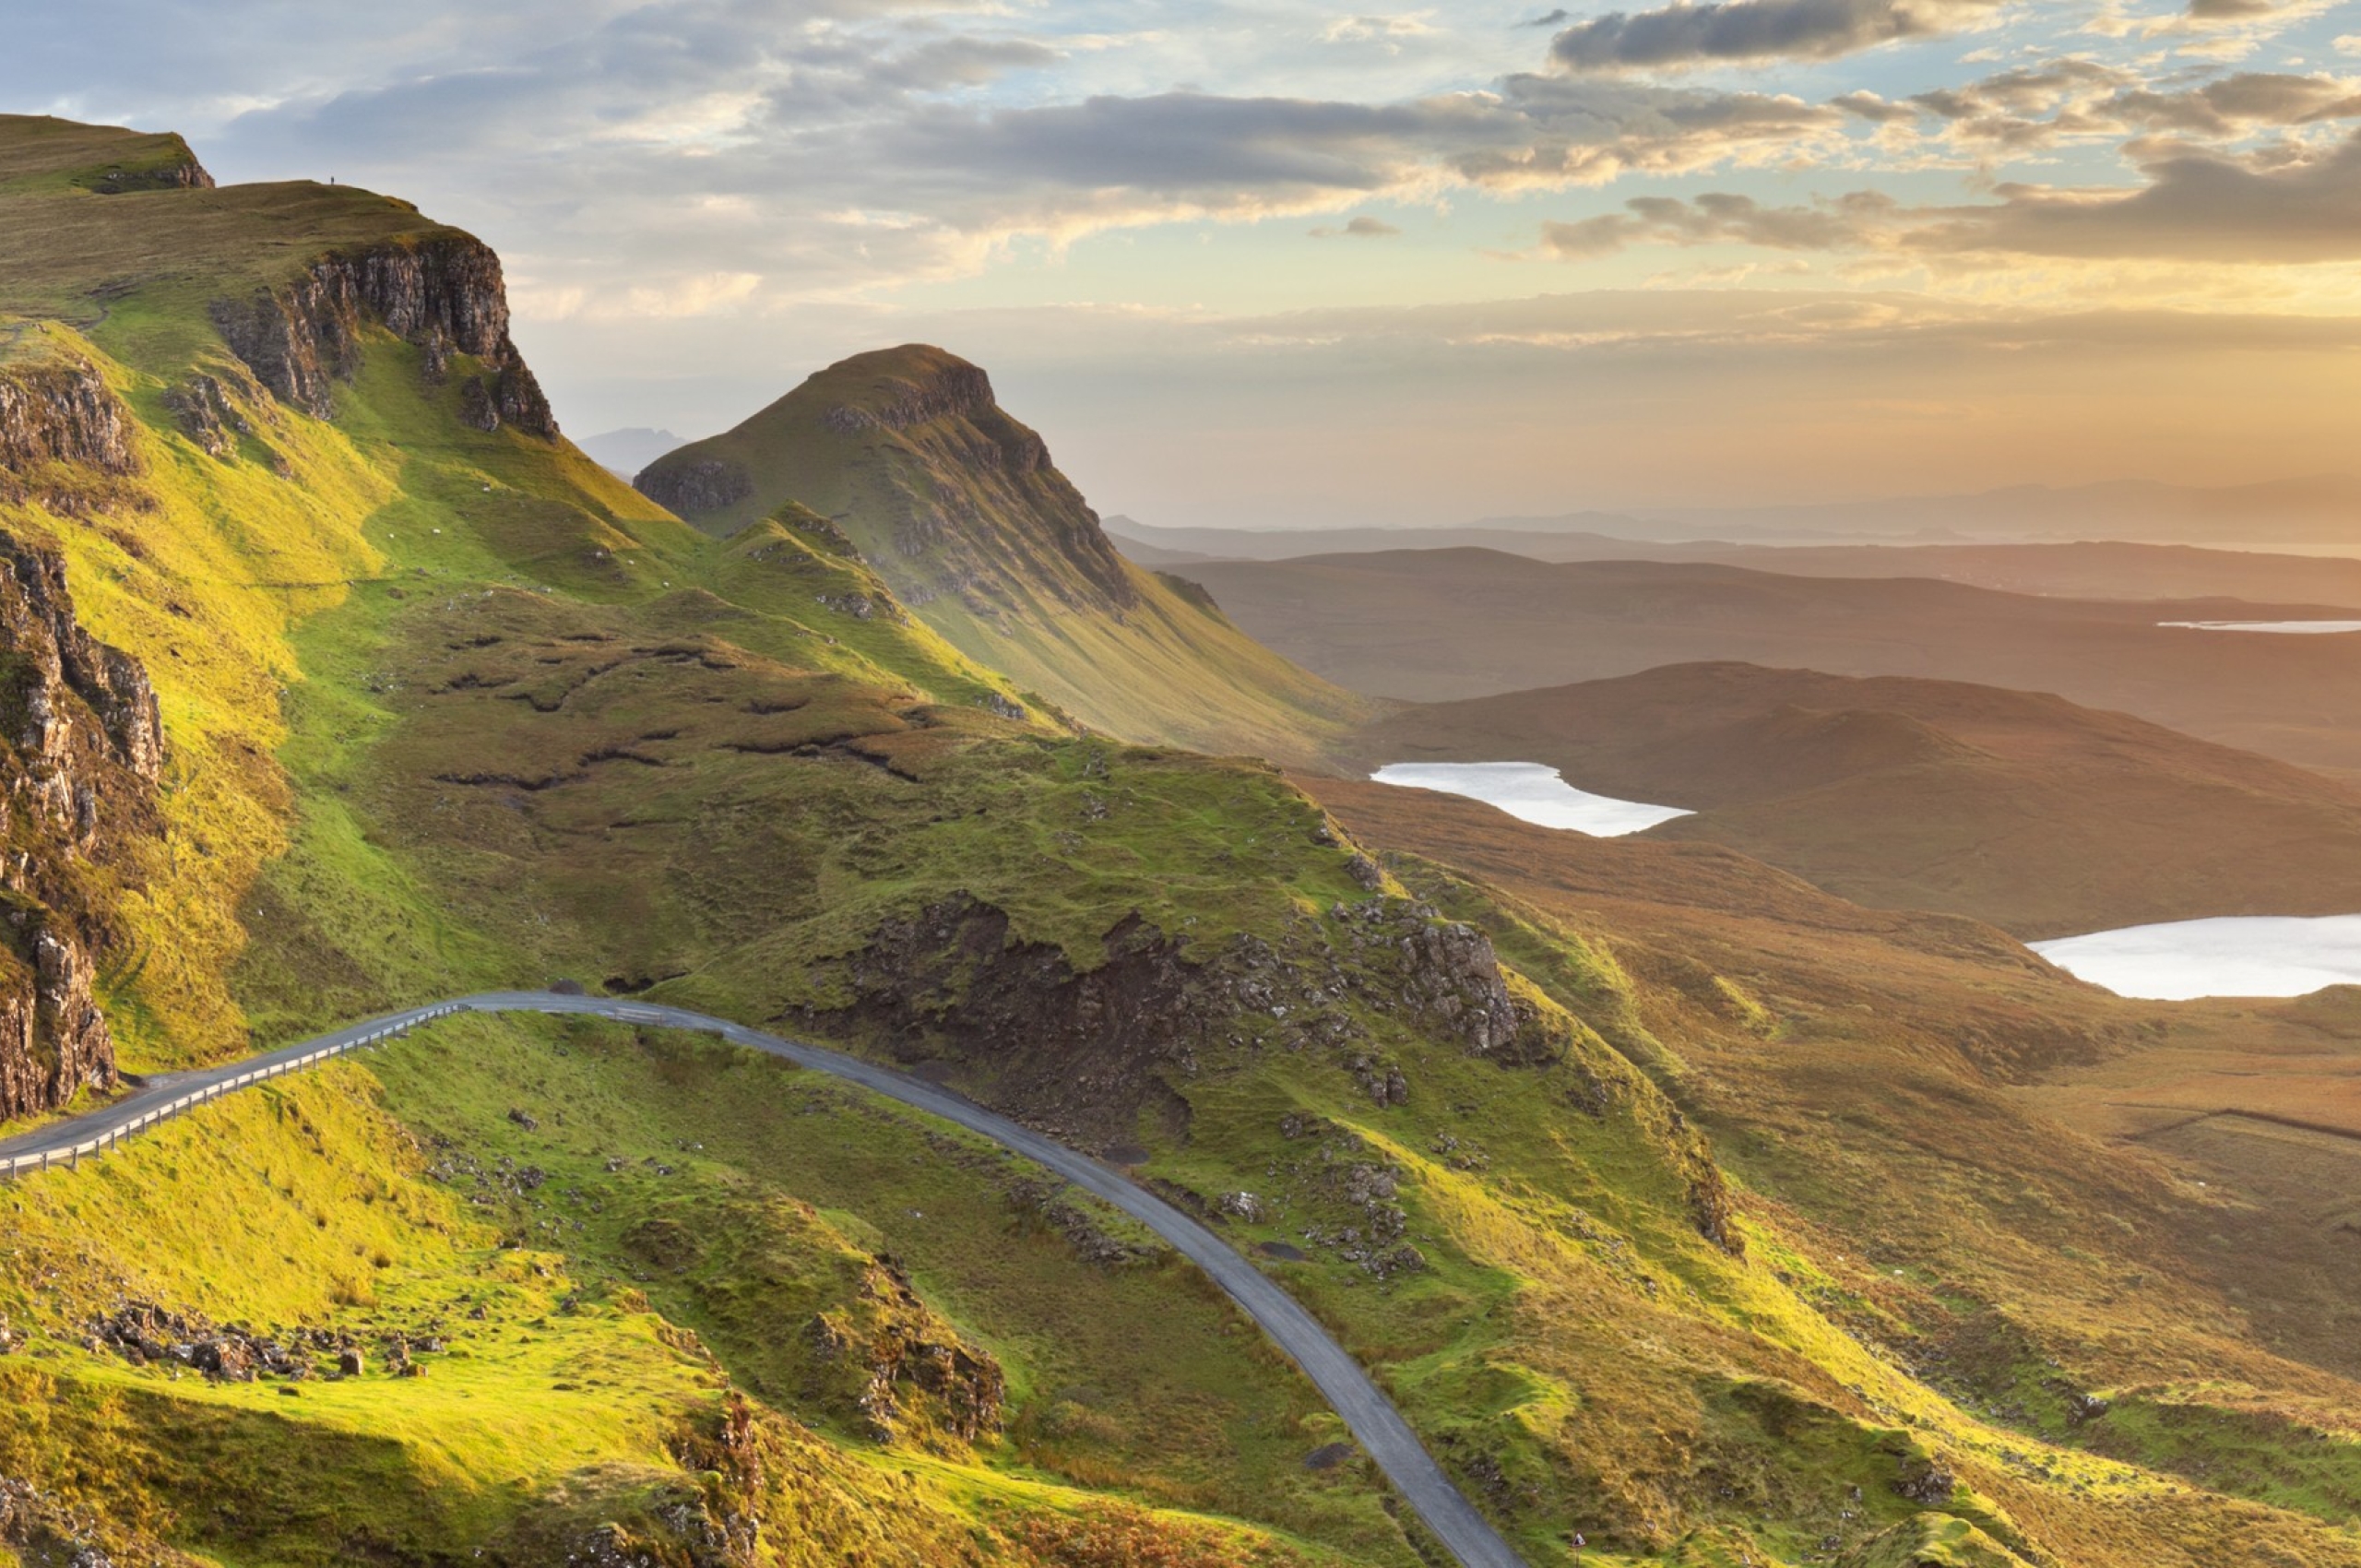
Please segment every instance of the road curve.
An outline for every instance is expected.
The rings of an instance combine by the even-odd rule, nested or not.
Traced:
[[[1524,1561],[1456,1489],[1374,1382],[1294,1298],[1203,1224],[1098,1161],[934,1086],[838,1051],[784,1039],[707,1015],[637,1001],[541,992],[492,992],[457,998],[374,1018],[225,1067],[146,1079],[134,1093],[109,1108],[0,1143],[0,1177],[72,1165],[201,1103],[407,1032],[408,1028],[462,1012],[581,1014],[618,1022],[701,1032],[843,1079],[972,1131],[1051,1170],[1137,1219],[1206,1272],[1304,1372],[1419,1518],[1465,1568],[1527,1568]]]

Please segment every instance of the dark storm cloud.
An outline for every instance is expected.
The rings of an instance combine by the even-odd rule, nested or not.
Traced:
[[[1574,24],[1553,40],[1552,55],[1561,66],[1577,71],[1660,68],[1781,58],[1826,60],[1892,42],[1952,32],[1989,17],[2001,0],[1719,0],[1704,5],[1678,5],[1639,13],[1616,12]]]

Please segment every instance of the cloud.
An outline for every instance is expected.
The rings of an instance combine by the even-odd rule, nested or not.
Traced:
[[[2164,136],[2228,141],[2361,115],[2361,82],[2323,74],[2240,72],[2189,87],[2164,89],[2152,86],[2142,75],[2120,65],[2068,55],[1998,73],[1962,85],[1922,91],[1899,103],[1859,90],[1831,101],[1833,107],[1885,130],[1924,120],[1935,122],[1931,136],[1952,144],[1963,156],[1987,160],[1994,151],[2029,153],[2060,146]]]
[[[1714,0],[1703,5],[1679,4],[1640,13],[1615,12],[1576,24],[1557,34],[1550,49],[1555,61],[1577,72],[1687,66],[1774,59],[1828,60],[1889,42],[1951,33],[1990,18],[2003,0]]]
[[[2181,55],[2228,62],[2248,56],[2264,42],[2343,4],[2344,0],[2190,0],[2178,14],[2158,15],[2131,11],[2130,0],[2101,0],[2097,15],[2082,24],[2085,31],[2104,37],[2165,41]]]
[[[2361,134],[2284,162],[2189,151],[2160,159],[2143,169],[2148,184],[2130,193],[2003,185],[1997,203],[1939,214],[1905,236],[1905,244],[1922,251],[1995,251],[2043,256],[2166,258],[2220,263],[2296,264],[2361,259]]]
[[[1433,10],[1396,15],[1360,15],[1340,18],[1331,23],[1321,35],[1328,42],[1378,42],[1391,49],[1399,48],[1398,40],[1435,36],[1442,30],[1432,25]]]
[[[2000,184],[1994,201],[1945,207],[1907,207],[1884,193],[1866,190],[1807,204],[1766,207],[1743,195],[1715,192],[1690,200],[1652,196],[1630,199],[1620,212],[1542,226],[1541,255],[1566,261],[1587,261],[1644,244],[1734,244],[1785,251],[1869,253],[1924,261],[1979,255],[2273,266],[2361,260],[2361,132],[2330,147],[2290,157],[2245,157],[2183,150],[2145,166],[2146,184],[2132,189]]]
[[[1920,117],[1920,110],[1913,104],[1892,102],[1871,91],[1857,90],[1831,100],[1831,105],[1854,117],[1880,125],[1913,123]]]
[[[1899,209],[1899,204],[1880,193],[1859,192],[1826,203],[1767,207],[1746,196],[1712,192],[1691,200],[1650,196],[1627,200],[1624,211],[1570,223],[1545,223],[1542,240],[1544,253],[1560,260],[1589,260],[1644,243],[1692,245],[1735,244],[1786,251],[1838,251],[1865,247]]]
[[[1322,239],[1335,238],[1380,239],[1398,236],[1402,232],[1398,227],[1367,215],[1358,215],[1341,227],[1322,226],[1309,231],[1311,237]]]

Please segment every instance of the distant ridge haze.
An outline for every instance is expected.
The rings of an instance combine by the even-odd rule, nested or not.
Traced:
[[[1721,659],[1855,676],[1905,675],[2059,695],[2085,707],[2130,713],[2197,736],[2331,773],[2361,778],[2361,636],[2261,636],[2163,627],[2165,621],[2352,619],[2353,612],[2331,603],[2325,570],[2306,599],[2276,602],[2194,598],[2146,601],[2011,593],[1930,578],[1805,576],[1703,562],[1614,561],[1548,564],[1488,550],[1346,553],[1283,562],[1210,562],[1186,568],[1240,627],[1318,673],[1368,694],[1432,703],[1637,673],[1657,666]],[[2361,563],[2302,563],[2341,568],[2348,588]]]
[[[1302,529],[1160,528],[1126,517],[1109,519],[1109,529],[1148,547],[1218,558],[1264,559],[1344,551],[1482,544],[1547,559],[1608,558],[1538,552],[1540,540],[1661,544],[2073,542],[2104,540],[2260,550],[2293,546],[2361,551],[2361,477],[2338,472],[2211,489],[2127,479],[2069,487],[2020,485],[1971,493],[1904,496],[1857,502],[1782,504],[1746,507],[1656,507],[1483,517],[1463,525]]]
[[[670,430],[643,427],[633,427],[609,431],[576,441],[576,445],[603,467],[627,481],[656,460],[687,443]]]
[[[1349,530],[1342,541],[1323,534],[1236,535],[1233,549],[1177,549],[1139,540],[1127,519],[1109,519],[1109,536],[1138,564],[1204,577],[1198,568],[1234,563],[1347,559],[1352,556],[1478,550],[1555,564],[1634,561],[1735,566],[1769,573],[1822,578],[1931,579],[2027,595],[2102,600],[2235,600],[2361,605],[2361,559],[2111,540],[2065,543],[1905,544],[1890,542],[1776,546],[1721,541],[1649,541],[1586,533],[1522,533],[1501,529]]]

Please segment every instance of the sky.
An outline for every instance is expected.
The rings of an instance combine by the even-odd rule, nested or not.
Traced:
[[[1101,510],[1177,526],[1429,525],[1578,510],[1845,500],[2131,478],[2223,485],[2361,468],[2361,0],[1709,0],[1676,5],[1465,3],[1370,13],[1294,0],[424,0],[326,6],[298,0],[0,0],[0,108],[184,132],[221,181],[331,177],[400,196],[488,239],[504,256],[521,342],[574,434],[647,424],[694,437],[726,428],[836,357],[899,341],[934,341],[978,361]]]

